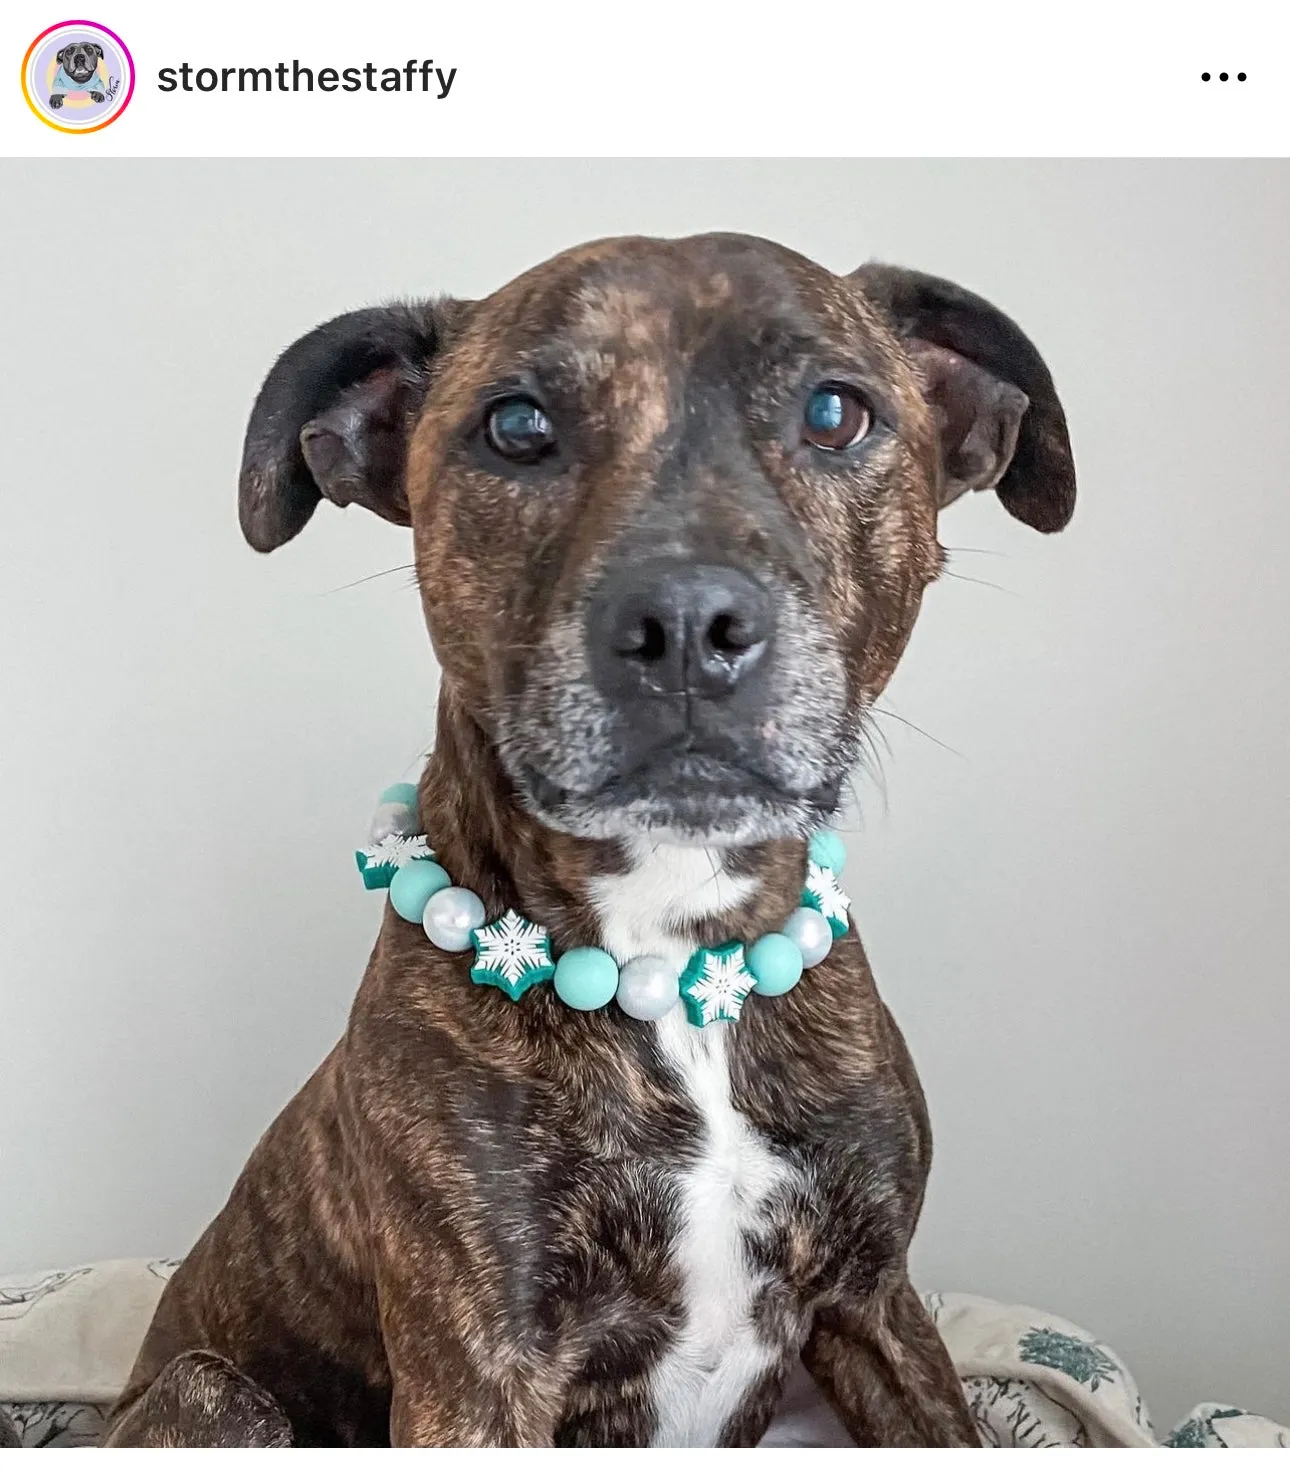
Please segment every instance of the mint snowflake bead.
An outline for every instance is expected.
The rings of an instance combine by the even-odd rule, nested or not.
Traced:
[[[690,1024],[701,1027],[717,1020],[738,1020],[744,1001],[756,982],[747,967],[744,946],[736,941],[717,948],[702,948],[695,952],[680,979],[680,990]]]
[[[407,922],[422,923],[426,906],[432,896],[452,885],[449,875],[437,862],[427,859],[414,859],[408,861],[396,871],[389,884],[389,899],[396,913]]]
[[[557,994],[567,1006],[582,1011],[595,1010],[604,1007],[615,997],[619,981],[619,966],[609,953],[597,947],[579,947],[564,953],[555,966],[554,987]]]
[[[409,808],[415,809],[418,802],[418,791],[416,783],[402,782],[389,786],[383,790],[379,797],[379,805],[396,804]]]
[[[433,859],[434,853],[430,848],[424,835],[392,834],[355,853],[355,859],[366,889],[381,889],[389,886],[398,869],[414,860]]]
[[[844,936],[848,930],[850,899],[842,889],[836,876],[832,871],[817,863],[810,861],[805,885],[801,899],[803,905],[819,911],[826,919],[835,938]]]
[[[800,981],[804,966],[802,952],[794,941],[784,933],[770,933],[761,937],[747,950],[746,961],[748,969],[755,979],[754,992],[764,996],[777,996],[788,992]]]
[[[846,859],[846,849],[841,839],[834,831],[820,830],[811,837],[808,849],[809,860],[835,874],[840,874]]]
[[[476,949],[476,960],[469,973],[474,982],[498,987],[514,1002],[530,988],[551,979],[555,972],[547,929],[529,921],[513,910],[509,910],[493,923],[473,930],[470,935]]]

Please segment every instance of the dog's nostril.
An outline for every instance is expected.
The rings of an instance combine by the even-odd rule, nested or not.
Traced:
[[[644,637],[636,653],[639,659],[649,662],[660,662],[667,654],[667,638],[662,621],[647,617],[642,623]]]
[[[590,613],[595,680],[606,694],[653,700],[691,693],[715,699],[727,697],[765,666],[774,626],[774,606],[770,594],[752,577],[732,567],[661,558],[644,562],[609,577]]]
[[[718,654],[731,656],[740,655],[760,642],[761,637],[738,614],[722,613],[713,618],[707,632],[707,642],[712,650]]]
[[[618,654],[625,658],[646,663],[657,663],[665,658],[668,647],[667,635],[662,621],[649,616],[644,616],[622,631],[615,648]]]

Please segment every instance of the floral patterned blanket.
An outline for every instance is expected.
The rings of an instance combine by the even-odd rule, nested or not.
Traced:
[[[1130,1372],[1111,1349],[1078,1327],[1051,1314],[963,1294],[935,1292],[924,1297],[959,1372],[984,1445],[996,1447],[1290,1447],[1290,1429],[1240,1409],[1217,1403],[1202,1404],[1163,1437],[1156,1433]],[[0,1279],[0,1446],[93,1446],[100,1441],[106,1412],[122,1387],[165,1282],[178,1261],[128,1260]],[[839,1448],[850,1441],[804,1373],[791,1384],[764,1445]]]

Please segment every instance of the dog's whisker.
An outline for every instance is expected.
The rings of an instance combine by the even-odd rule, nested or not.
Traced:
[[[858,824],[863,827],[865,819],[866,797],[861,791],[853,778],[848,778],[846,785],[850,794],[850,807]],[[882,775],[878,773],[876,785],[877,791],[882,803],[884,816],[889,813],[889,807],[887,791]]]
[[[889,813],[889,794],[882,753],[877,748],[879,739],[890,748],[886,738],[873,724],[866,723],[860,730],[857,766],[874,784],[882,800],[884,814]],[[858,812],[863,806],[861,794],[849,774],[846,781]]]
[[[865,730],[865,738],[871,744],[881,740],[887,757],[892,756],[893,750],[890,740],[884,730],[876,724],[869,724]],[[868,711],[878,714],[878,709],[871,707]]]
[[[849,780],[852,800],[858,812],[863,809],[867,796],[871,791],[885,797],[887,784],[883,759],[869,739],[865,739],[856,761],[856,770],[858,777]]]
[[[873,706],[869,709],[876,717],[887,717],[901,723],[941,748],[957,757],[966,761],[966,755],[956,748],[940,739],[909,719],[891,709]]]
[[[362,578],[326,591],[325,594],[332,594],[353,589],[372,581],[402,572],[415,571],[416,564],[405,564],[371,574]],[[411,583],[415,585],[415,578]]]
[[[1015,591],[987,580],[955,572],[950,569],[944,569],[943,573],[945,577],[955,579],[961,582],[978,585],[989,588],[1013,598],[1018,598],[1022,597]]]
[[[414,766],[423,767],[433,753],[433,742],[428,746],[421,749],[411,758],[405,766],[405,772]]]

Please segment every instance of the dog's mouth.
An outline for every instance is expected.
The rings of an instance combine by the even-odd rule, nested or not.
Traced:
[[[678,742],[657,748],[627,772],[620,772],[586,793],[559,785],[527,764],[520,774],[520,786],[529,809],[553,827],[590,838],[626,838],[645,833],[693,844],[746,843],[802,835],[836,809],[842,781],[840,776],[802,791],[791,790],[752,765],[731,754],[710,751],[691,742]]]
[[[554,622],[536,656],[510,665],[496,706],[492,736],[499,758],[525,811],[553,830],[583,838],[629,840],[644,838],[687,845],[734,846],[805,837],[832,816],[857,754],[857,723],[846,707],[846,677],[837,640],[818,615],[784,596],[772,665],[747,689],[713,690],[711,670],[680,690],[663,692],[630,684],[621,691],[607,678],[598,680],[585,653],[586,627],[580,616]]]

